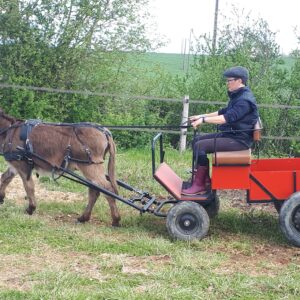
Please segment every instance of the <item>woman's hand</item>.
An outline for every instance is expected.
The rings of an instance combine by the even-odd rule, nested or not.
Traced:
[[[199,118],[194,120],[191,124],[195,130],[199,125],[201,125],[203,122],[203,117],[201,116],[199,116]]]
[[[204,116],[202,115],[193,115],[195,116],[191,116],[190,115],[189,120],[191,123],[197,120],[202,117]]]

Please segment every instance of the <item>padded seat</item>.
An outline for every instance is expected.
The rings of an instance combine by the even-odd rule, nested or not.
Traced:
[[[217,152],[212,154],[212,161],[213,165],[217,166],[220,165],[250,165],[251,163],[251,149],[247,149],[247,150],[234,151],[222,152]],[[254,126],[253,133],[253,142],[257,142],[261,140],[261,136],[262,124],[260,117]]]
[[[236,151],[218,152],[212,154],[212,161],[213,165],[247,165],[251,164],[251,149],[247,149],[247,150]]]

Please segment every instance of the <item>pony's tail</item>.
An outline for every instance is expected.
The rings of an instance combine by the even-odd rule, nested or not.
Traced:
[[[115,164],[116,148],[115,144],[111,135],[107,135],[108,141],[109,155],[110,153],[108,164],[108,175],[111,183],[114,190],[115,194],[118,194],[118,186],[116,181],[115,168]]]

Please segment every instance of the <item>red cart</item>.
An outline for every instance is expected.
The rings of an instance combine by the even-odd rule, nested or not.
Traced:
[[[219,208],[219,200],[217,196],[217,191],[225,189],[238,189],[247,191],[247,203],[264,203],[273,202],[279,214],[280,226],[287,239],[293,244],[300,247],[300,158],[285,158],[251,159],[251,149],[240,151],[214,153],[211,172],[212,186],[210,191],[202,195],[188,196],[181,194],[183,182],[175,173],[164,161],[164,152],[162,148],[162,134],[160,133],[153,139],[152,148],[152,159],[153,177],[175,198],[175,203],[169,211],[167,215],[167,228],[170,234],[173,238],[185,240],[196,239],[201,239],[207,234],[209,227],[209,218],[217,215]],[[160,140],[160,165],[156,170],[155,166],[155,144],[158,139]]]

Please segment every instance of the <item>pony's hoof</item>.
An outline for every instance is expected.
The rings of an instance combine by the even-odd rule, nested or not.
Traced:
[[[35,210],[35,208],[33,207],[27,207],[29,208],[25,208],[27,209],[25,210],[28,215],[32,215]]]
[[[87,221],[81,218],[79,218],[74,222],[77,224],[82,224],[86,222]]]
[[[114,228],[120,227],[120,226],[119,222],[115,223],[112,223],[112,227],[116,227]]]
[[[4,197],[1,196],[0,199],[0,205],[4,203]]]

